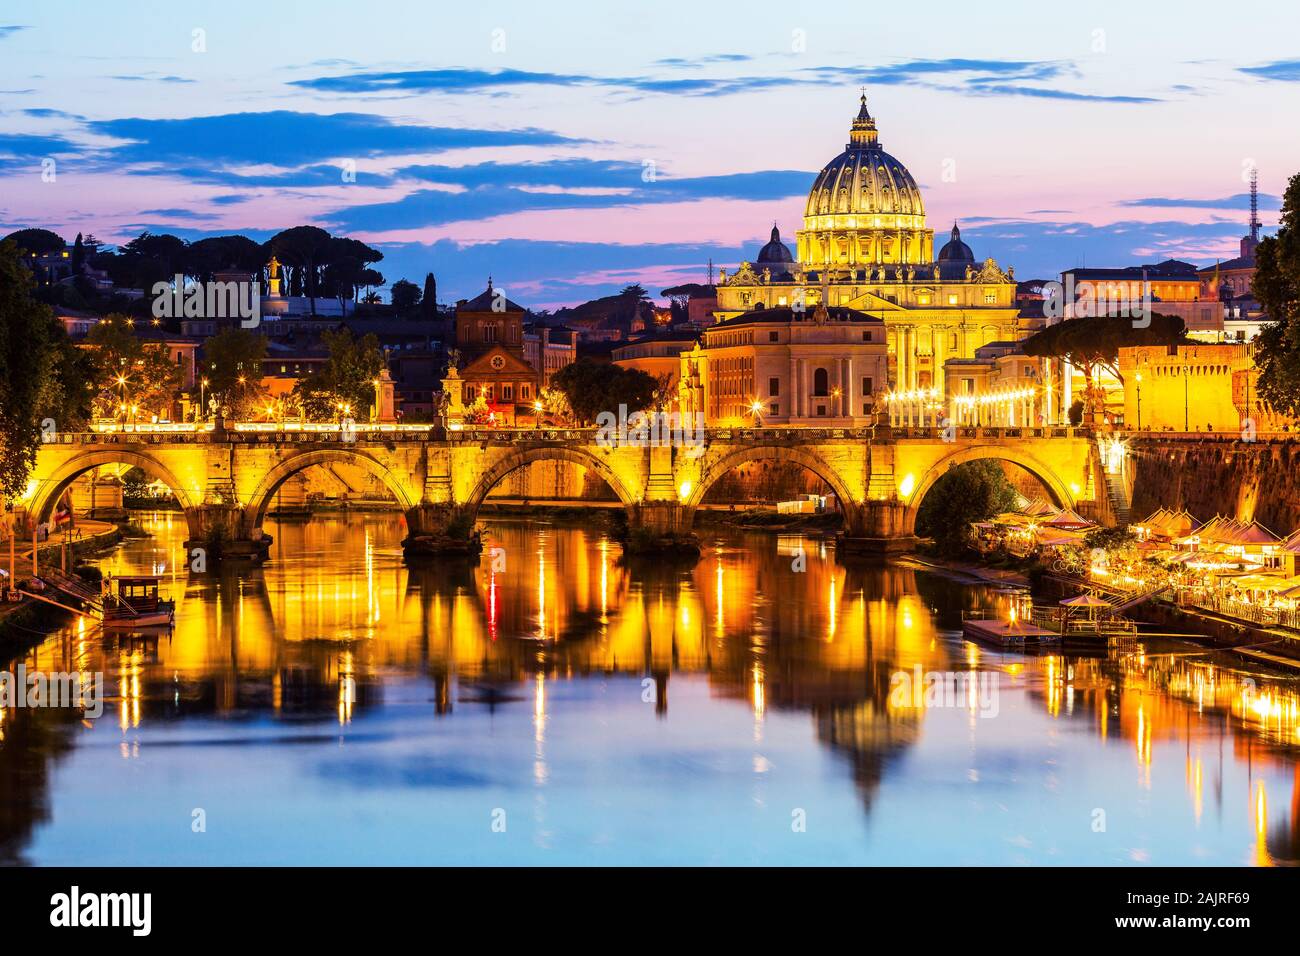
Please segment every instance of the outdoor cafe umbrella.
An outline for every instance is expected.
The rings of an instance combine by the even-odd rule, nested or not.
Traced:
[[[1110,604],[1090,593],[1086,593],[1074,597],[1061,600],[1059,604],[1067,609],[1067,614],[1075,608],[1088,608],[1088,615],[1090,620],[1094,619],[1096,608],[1111,608]]]

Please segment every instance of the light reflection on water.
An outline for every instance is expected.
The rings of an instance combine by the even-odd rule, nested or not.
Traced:
[[[1260,864],[1294,862],[1300,855],[1297,683],[1244,673],[1224,658],[1172,641],[1123,657],[1001,654],[960,640],[960,612],[985,607],[1006,614],[1017,596],[895,566],[841,566],[820,539],[722,533],[695,568],[618,564],[619,548],[593,529],[514,521],[490,525],[505,562],[408,570],[401,561],[399,522],[384,514],[275,525],[272,563],[246,577],[194,578],[184,571],[183,524],[164,514],[147,523],[156,537],[128,543],[101,563],[114,573],[157,570],[178,603],[175,634],[148,640],[113,640],[74,624],[25,657],[29,670],[104,669],[109,700],[102,718],[84,723],[65,712],[6,710],[0,723],[0,858],[43,863],[1079,863]],[[997,696],[953,695],[894,694],[898,676],[970,671],[991,675]],[[191,832],[194,809],[204,810],[207,832]],[[791,570],[803,546],[807,571]]]

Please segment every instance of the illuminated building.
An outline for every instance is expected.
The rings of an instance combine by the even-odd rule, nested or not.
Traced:
[[[538,325],[525,329],[523,335],[523,348],[525,360],[538,374],[540,388],[548,387],[554,374],[576,360],[576,333],[568,329]]]
[[[1044,424],[1040,407],[1042,377],[1040,360],[1023,353],[1015,342],[995,342],[979,347],[972,358],[949,359],[946,365],[947,392],[942,395],[942,404],[953,424],[961,426],[986,425],[997,427],[1024,427]]]
[[[613,349],[610,355],[614,364],[643,371],[652,377],[667,382],[670,391],[676,391],[681,367],[681,355],[695,346],[697,336],[692,332],[662,332],[657,334],[636,339]]]
[[[944,362],[951,357],[971,358],[982,344],[1025,337],[1015,300],[1016,286],[1012,270],[1003,271],[991,257],[979,265],[954,224],[951,240],[935,255],[919,186],[904,165],[881,148],[875,119],[869,114],[864,94],[845,149],[821,170],[810,191],[795,254],[784,253],[777,228],[755,263],[745,262],[730,276],[723,269],[717,288],[719,320],[733,320],[750,311],[803,307],[809,315],[817,304],[848,308],[883,321],[889,358],[888,384],[897,390],[944,388]],[[884,379],[872,383],[883,390]]]
[[[708,425],[797,424],[842,425],[873,423],[876,397],[887,378],[886,325],[880,319],[851,309],[817,307],[801,312],[785,306],[742,313],[707,328],[694,349],[681,352],[679,407],[684,414],[703,413]]]
[[[514,421],[516,404],[530,404],[536,397],[542,376],[526,361],[523,325],[524,308],[507,298],[502,290],[494,290],[490,277],[486,290],[471,300],[458,302],[456,308],[456,347],[461,352],[464,363],[459,370],[463,380],[465,402],[472,405],[480,395],[493,410],[508,421]]]
[[[1256,433],[1278,432],[1295,423],[1277,414],[1260,399],[1252,343],[1224,343],[1177,346],[1149,346],[1120,348],[1118,366],[1123,377],[1124,421],[1128,427],[1151,431],[1204,431],[1236,434],[1246,428],[1246,418],[1252,419]]]

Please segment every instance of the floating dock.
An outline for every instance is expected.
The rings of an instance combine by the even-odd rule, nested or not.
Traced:
[[[1041,644],[1059,641],[1062,636],[1060,632],[1040,627],[1031,623],[1017,622],[1013,624],[1008,621],[992,619],[968,619],[963,622],[963,635],[970,640],[1003,647],[1015,647],[1027,644]]]

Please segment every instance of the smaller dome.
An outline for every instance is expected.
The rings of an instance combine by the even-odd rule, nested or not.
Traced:
[[[954,223],[951,233],[951,240],[940,249],[936,261],[943,262],[975,263],[975,258],[973,252],[968,245],[961,240],[958,226]]]
[[[770,241],[761,248],[755,264],[759,267],[778,265],[788,265],[794,262],[790,249],[781,242],[778,227],[774,224],[771,233]]]

